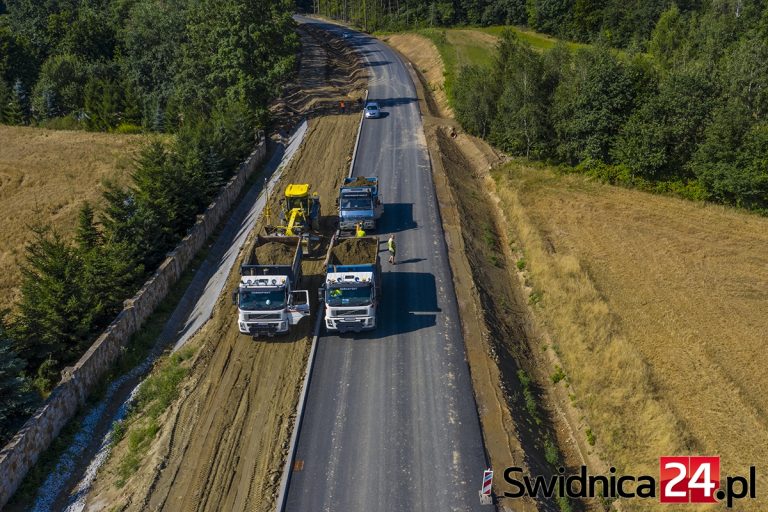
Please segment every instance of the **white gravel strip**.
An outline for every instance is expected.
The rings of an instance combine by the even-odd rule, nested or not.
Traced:
[[[153,350],[143,362],[127,373],[110,383],[103,399],[89,411],[83,420],[80,428],[67,450],[61,455],[55,468],[38,490],[35,502],[31,510],[35,512],[47,512],[53,510],[53,505],[63,491],[84,452],[90,444],[97,426],[104,420],[103,416],[107,406],[113,398],[117,390],[128,380],[146,373],[161,352]],[[181,334],[174,347],[174,351],[181,347],[210,317],[214,305],[225,284],[226,279],[247,236],[253,228],[260,215],[266,201],[266,195],[263,190],[252,207],[239,231],[234,243],[228,250],[225,258],[216,260],[221,262],[217,271],[205,285],[202,293],[179,332],[178,323],[172,314],[165,330],[173,329],[175,335]],[[111,427],[102,440],[98,451],[90,463],[70,498],[66,510],[68,512],[79,512],[84,510],[87,497],[98,470],[108,457],[111,445],[112,431]],[[307,123],[305,119],[293,133],[276,170],[272,174],[265,191],[273,189],[283,170],[295,154],[302,142],[307,130]],[[120,407],[111,421],[113,425],[123,420],[140,384],[131,391],[128,398]]]

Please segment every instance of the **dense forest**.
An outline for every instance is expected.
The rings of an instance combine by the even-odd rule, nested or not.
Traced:
[[[510,153],[562,164],[564,169],[584,172],[615,183],[734,205],[768,213],[768,66],[768,11],[763,7],[715,0],[703,3],[697,11],[685,12],[672,4],[659,17],[641,51],[615,51],[603,41],[572,53],[562,45],[542,55],[507,33],[501,40],[493,69],[463,68],[452,92],[458,118],[468,131],[486,138]]]
[[[306,11],[352,22],[368,30],[395,30],[414,27],[467,25],[521,25],[562,38],[584,42],[600,40],[617,47],[642,47],[647,41],[661,13],[674,3],[669,0],[430,0],[298,0],[299,6]],[[699,10],[704,0],[677,0],[676,4],[681,11]],[[732,2],[740,7],[741,0]]]
[[[0,445],[7,439],[58,380],[61,369],[74,363],[184,234],[253,147],[255,132],[267,123],[267,105],[279,91],[280,83],[294,70],[298,43],[292,18],[294,2],[286,0],[57,0],[8,0],[0,3],[0,123],[119,132],[164,132],[174,134],[147,145],[139,155],[128,187],[108,186],[101,209],[84,204],[74,240],[69,240],[45,226],[36,226],[23,263],[22,297],[14,312],[0,313]]]

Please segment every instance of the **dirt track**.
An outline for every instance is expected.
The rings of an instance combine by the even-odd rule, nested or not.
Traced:
[[[178,399],[162,417],[162,426],[139,471],[118,490],[116,468],[131,435],[115,447],[111,459],[101,471],[89,500],[88,509],[153,510],[270,510],[273,506],[307,358],[317,304],[313,304],[313,315],[287,336],[269,341],[255,341],[239,333],[236,323],[236,310],[229,300],[229,292],[238,282],[238,264],[232,272],[212,318],[190,343],[201,348]],[[333,216],[335,192],[346,175],[359,120],[359,112],[349,112],[345,115],[328,115],[311,119],[305,141],[273,194],[272,211],[276,212],[276,201],[287,183],[310,183],[319,194],[326,223]],[[350,69],[354,59],[334,41],[322,47],[309,35],[303,33],[304,51],[301,76],[305,98],[280,107],[309,114],[328,112],[323,106],[335,102],[338,97],[362,97],[365,76]],[[304,284],[314,286],[321,277],[322,258],[303,261]]]

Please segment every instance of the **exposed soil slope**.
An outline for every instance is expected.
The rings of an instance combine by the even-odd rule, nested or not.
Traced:
[[[510,273],[511,282],[519,281],[532,322],[544,326],[536,340],[541,349],[528,354],[543,378],[543,403],[554,404],[551,413],[566,420],[555,424],[558,438],[567,455],[587,461],[592,472],[606,471],[601,458],[625,473],[657,475],[659,454],[720,454],[724,473],[745,475],[750,464],[758,465],[758,488],[764,488],[768,444],[766,382],[762,376],[768,357],[764,348],[768,326],[768,219],[721,207],[698,204],[594,183],[579,176],[561,176],[516,161],[492,172],[495,182],[485,183],[498,197],[499,235],[523,271]],[[457,173],[459,185],[476,177],[478,158],[471,156],[460,132],[454,143],[462,148],[462,155],[453,155],[450,139],[437,132],[438,148],[447,170],[465,167],[464,177]],[[478,267],[482,229],[464,238],[471,269]],[[652,501],[614,504],[624,510],[658,509],[658,503]],[[739,502],[739,510],[765,510],[766,502],[759,491],[757,502]],[[399,47],[421,67],[422,50]],[[493,461],[492,430],[484,423],[484,434]],[[554,385],[547,382],[558,365],[563,367]],[[461,219],[462,228],[470,225],[467,212]],[[499,289],[493,277],[490,290]]]
[[[437,107],[435,114],[445,117],[452,117],[452,111],[449,105],[445,89],[445,68],[438,52],[430,40],[425,37],[414,34],[405,33],[401,34],[395,34],[382,38],[386,43],[396,49],[418,68],[418,72],[424,77],[429,94],[434,101]]]
[[[550,377],[557,362],[551,351],[542,352],[542,334],[530,312],[527,292],[523,284],[518,282],[515,257],[507,237],[506,223],[497,206],[498,197],[493,194],[494,184],[488,171],[503,162],[505,158],[483,141],[464,134],[454,120],[444,117],[433,97],[425,92],[432,89],[423,75],[418,74],[420,105],[425,116],[425,130],[432,160],[442,216],[461,313],[465,340],[486,447],[493,467],[499,471],[511,466],[518,466],[533,474],[547,475],[553,473],[551,446],[559,447],[559,463],[574,470],[583,463],[600,471],[606,469],[600,459],[588,450],[580,414],[570,401],[567,389],[550,386]],[[527,501],[501,498],[498,502],[501,510],[557,510],[557,505],[551,501]],[[397,49],[415,59],[414,68],[421,69],[439,56],[437,49],[430,45],[415,52],[406,42]],[[579,503],[577,509],[600,509],[597,503]],[[532,382],[527,386],[522,385],[518,374],[522,371]],[[495,488],[500,497],[505,485],[498,479]],[[525,397],[532,393],[536,403]]]
[[[86,201],[96,204],[101,200],[104,179],[121,183],[127,181],[133,158],[146,138],[145,136],[94,133],[78,131],[61,131],[0,125],[0,309],[10,306],[17,298],[21,275],[18,263],[23,260],[25,243],[33,238],[29,225],[50,223],[62,233],[69,234],[74,228],[80,206]]]
[[[116,488],[118,464],[130,438],[130,434],[116,447],[110,460],[102,470],[90,498],[89,509],[154,510],[247,510],[267,511],[272,509],[293,422],[293,418],[307,359],[317,306],[313,298],[313,315],[287,336],[269,341],[254,341],[238,332],[235,309],[228,296],[239,279],[239,261],[230,276],[212,318],[190,342],[201,348],[179,398],[163,417],[163,424],[139,471],[121,488]],[[329,220],[333,214],[335,194],[347,171],[359,120],[359,111],[343,115],[329,115],[312,119],[303,144],[272,195],[271,210],[277,213],[277,201],[288,183],[310,183],[321,199],[321,214]],[[308,85],[307,97],[313,97],[311,83],[324,84],[316,75],[338,64],[328,47],[317,49],[317,39],[303,37],[305,54],[302,64],[301,82]],[[315,286],[322,277],[322,258],[303,260],[304,285]],[[351,81],[349,74],[342,93],[362,96],[361,80]],[[338,85],[327,92],[335,98],[342,94]],[[257,226],[262,227],[266,219],[261,219]]]

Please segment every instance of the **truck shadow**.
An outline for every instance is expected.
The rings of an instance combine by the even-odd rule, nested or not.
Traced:
[[[438,306],[436,285],[434,275],[430,273],[416,272],[399,272],[395,271],[382,273],[382,297],[377,316],[377,328],[373,331],[341,336],[359,339],[379,339],[418,331],[436,325],[436,316],[442,311]]]
[[[413,203],[385,203],[379,233],[395,233],[405,231],[410,229],[414,229],[418,226],[413,217]]]

